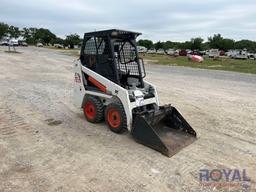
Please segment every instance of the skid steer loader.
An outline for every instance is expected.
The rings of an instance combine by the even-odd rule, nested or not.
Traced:
[[[173,155],[189,144],[196,140],[196,133],[193,129],[176,109],[176,108],[170,105],[160,106],[156,89],[154,85],[144,80],[146,75],[143,60],[139,57],[136,46],[136,39],[141,33],[113,29],[112,30],[98,31],[89,33],[85,33],[80,53],[80,58],[75,64],[75,100],[77,105],[82,108],[87,121],[94,123],[101,122],[104,118],[111,131],[117,133],[121,133],[128,129],[136,141],[154,149],[169,157]]]

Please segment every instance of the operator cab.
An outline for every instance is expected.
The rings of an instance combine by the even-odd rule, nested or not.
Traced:
[[[114,30],[96,31],[98,32],[85,33],[80,55],[81,64],[92,70],[113,82],[120,85],[126,89],[144,88],[143,78],[145,77],[145,72],[143,60],[139,57],[136,46],[136,39],[141,33],[112,29]],[[94,85],[90,83],[86,86],[93,87]],[[90,78],[84,74],[84,78]]]

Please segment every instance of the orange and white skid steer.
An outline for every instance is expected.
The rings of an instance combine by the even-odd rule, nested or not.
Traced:
[[[141,33],[113,29],[109,30],[85,33],[80,53],[80,58],[75,64],[75,101],[78,106],[82,108],[86,119],[92,123],[97,123],[105,120],[110,130],[116,133],[121,133],[128,129],[136,141],[154,149],[168,156],[172,156],[183,148],[196,140],[196,133],[193,129],[176,109],[176,108],[170,105],[160,106],[156,89],[154,85],[144,80],[146,75],[143,61],[138,54],[136,44],[136,38]]]

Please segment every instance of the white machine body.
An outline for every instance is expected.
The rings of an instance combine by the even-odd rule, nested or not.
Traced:
[[[133,117],[133,109],[151,104],[155,104],[154,105],[157,111],[159,106],[159,102],[157,93],[156,88],[154,85],[144,80],[144,88],[140,89],[136,88],[127,90],[117,84],[116,84],[104,77],[98,74],[86,67],[82,65],[80,61],[76,60],[74,66],[74,74],[75,72],[74,79],[75,84],[74,87],[74,99],[76,106],[82,108],[84,99],[86,94],[95,96],[99,97],[103,101],[104,105],[107,105],[116,101],[121,101],[123,105],[126,114],[127,122],[127,127],[130,131],[132,127]],[[86,90],[84,85],[88,84],[82,75],[82,70],[86,74],[94,79],[105,87],[107,91],[104,93]],[[144,100],[145,93],[146,94],[149,87],[154,91],[154,97],[149,98]],[[128,95],[132,95],[135,97],[135,101],[131,102]]]

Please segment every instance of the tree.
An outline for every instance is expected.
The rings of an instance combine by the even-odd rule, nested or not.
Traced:
[[[79,45],[82,41],[79,35],[77,34],[69,34],[71,35],[67,35],[65,40],[65,44],[69,46],[70,48],[74,48],[74,45]]]
[[[153,42],[150,40],[144,39],[146,40],[140,39],[142,40],[139,40],[137,44],[140,46],[143,46],[147,48],[148,49],[153,48]]]
[[[31,34],[29,28],[23,28],[21,31],[21,36],[26,40],[30,38],[31,36]]]
[[[54,45],[52,44],[59,44],[64,45],[65,44],[65,40],[61,38],[57,37],[56,38],[51,40],[50,43],[50,44]]]
[[[18,38],[20,36],[20,32],[18,27],[13,26],[9,26],[8,31],[8,33],[11,38]]]
[[[190,41],[184,41],[186,42],[179,43],[177,48],[182,49],[193,49],[191,48],[192,46],[192,42]]]
[[[222,46],[221,46],[223,39],[223,37],[219,34],[214,34],[214,35],[213,37],[209,37],[208,39],[210,48],[219,49],[221,49]]]
[[[192,50],[199,49],[197,50],[202,50],[202,44],[204,40],[202,38],[198,37],[194,38],[192,38],[191,41],[191,48]]]
[[[204,42],[202,45],[202,50],[209,50],[210,49],[209,42]]]
[[[147,39],[143,39],[139,40],[137,44],[140,46],[143,46],[149,49],[151,48],[162,49],[167,49],[171,48],[178,49],[195,49],[204,50],[212,48],[227,51],[231,49],[242,49],[246,48],[250,52],[256,52],[256,42],[249,40],[244,40],[236,41],[232,39],[224,38],[219,34],[214,34],[213,36],[208,38],[208,42],[203,42],[204,40],[199,37],[193,38],[189,41],[181,42],[176,42],[170,41],[162,42],[158,41],[155,45],[151,40]],[[78,34],[71,34],[66,36],[65,40],[58,37],[48,29],[42,28],[26,28],[26,27],[21,30],[17,27],[6,24],[0,22],[0,40],[6,36],[13,38],[17,38],[21,36],[25,39],[28,44],[35,44],[38,42],[49,44],[49,43],[54,44],[62,44],[68,46],[72,48],[76,45],[80,45],[82,41]]]
[[[222,50],[227,51],[231,49],[234,49],[235,43],[236,42],[232,39],[225,38],[225,39],[219,34],[214,34],[214,36],[213,37],[209,37],[208,39],[210,48],[213,48]]]
[[[219,49],[226,51],[231,50],[229,49],[234,49],[235,45],[235,41],[233,39],[229,39],[225,38],[226,39],[223,39]]]
[[[179,43],[177,42],[167,41],[163,43],[163,48],[166,50],[172,48],[177,48]]]
[[[49,29],[48,29],[41,28],[36,30],[35,31],[34,37],[37,42],[41,42],[47,44],[49,44],[52,39],[56,39],[56,35],[52,33]]]
[[[1,39],[5,36],[7,35],[9,26],[8,25],[4,23],[0,23],[0,39]]]
[[[164,43],[159,41],[158,42],[154,44],[155,49],[159,50],[157,49],[163,49],[164,47]]]
[[[242,40],[235,42],[235,48],[238,49],[242,49],[246,48],[249,52],[254,52],[255,54],[256,50],[256,42],[248,40]]]

